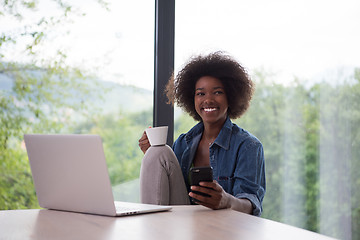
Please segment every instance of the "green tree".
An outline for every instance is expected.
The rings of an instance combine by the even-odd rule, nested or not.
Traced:
[[[340,83],[329,84],[323,83],[319,85],[320,90],[319,99],[320,104],[319,115],[320,126],[319,133],[319,195],[319,218],[320,222],[319,231],[341,239],[350,239],[352,234],[355,240],[353,231],[358,227],[351,229],[351,225],[355,223],[359,226],[358,215],[357,215],[360,203],[358,191],[360,175],[358,171],[354,169],[359,166],[360,159],[359,150],[360,117],[359,106],[360,93],[359,82],[359,71],[357,68],[353,78],[347,79],[341,79]],[[334,209],[330,215],[329,211],[330,209]]]
[[[5,87],[0,93],[0,209],[32,208],[38,206],[35,195],[23,140],[23,133],[47,133],[64,132],[73,120],[89,113],[86,100],[100,93],[93,91],[97,86],[95,79],[87,76],[82,69],[70,67],[66,63],[66,53],[60,50],[56,51],[55,55],[47,57],[42,57],[41,50],[45,42],[51,40],[47,35],[57,26],[69,21],[72,15],[77,13],[73,11],[71,6],[60,0],[52,1],[59,7],[61,14],[57,16],[39,16],[36,24],[26,24],[24,20],[29,12],[36,11],[39,1],[18,1],[2,1],[0,12],[0,20],[4,18],[16,21],[20,27],[16,29],[9,29],[1,32],[0,41],[0,81]],[[19,50],[24,60],[21,63],[12,58],[13,49]]]
[[[254,76],[256,83],[256,92],[250,109],[243,117],[235,121],[240,126],[248,130],[258,137],[264,145],[266,166],[267,188],[263,206],[264,210],[263,217],[304,228],[342,239],[358,239],[359,213],[359,195],[358,191],[360,175],[358,171],[359,167],[359,123],[360,119],[359,108],[360,97],[359,80],[359,70],[355,69],[353,76],[345,80],[343,75],[336,76],[337,83],[320,82],[312,85],[302,83],[296,79],[290,84],[286,86],[270,82],[271,77],[262,71],[256,72]]]

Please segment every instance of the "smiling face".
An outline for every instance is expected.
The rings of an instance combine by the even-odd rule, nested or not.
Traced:
[[[199,79],[196,83],[195,88],[195,93],[194,100],[196,112],[199,114],[204,123],[213,124],[223,124],[227,117],[228,103],[227,98],[224,87],[221,81],[216,78],[209,76],[204,76]]]

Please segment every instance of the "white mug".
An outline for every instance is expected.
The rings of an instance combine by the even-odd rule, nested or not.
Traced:
[[[151,146],[156,146],[165,145],[167,140],[168,128],[168,126],[162,126],[158,127],[148,128],[145,130]]]

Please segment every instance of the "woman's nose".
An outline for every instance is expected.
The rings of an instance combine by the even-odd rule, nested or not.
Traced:
[[[214,102],[214,97],[210,94],[209,94],[205,95],[204,103],[205,102],[206,103],[210,103]]]

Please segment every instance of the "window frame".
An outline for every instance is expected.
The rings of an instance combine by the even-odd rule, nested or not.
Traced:
[[[174,46],[175,24],[175,0],[155,0],[155,20],[154,63],[154,85],[153,108],[153,127],[168,125],[168,133],[167,144],[172,146],[174,133],[174,108],[171,104],[167,104],[167,100],[164,91],[167,83],[174,70]]]

